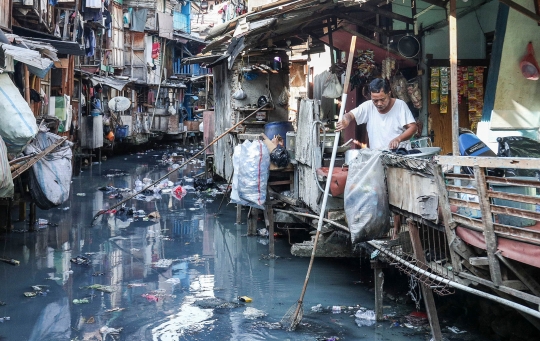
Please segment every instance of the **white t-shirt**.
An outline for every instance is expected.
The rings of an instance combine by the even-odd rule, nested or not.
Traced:
[[[396,98],[393,106],[387,114],[380,114],[374,104],[371,100],[366,101],[356,108],[350,111],[354,114],[357,124],[367,123],[367,129],[370,148],[379,150],[388,149],[389,142],[407,130],[403,127],[408,124],[415,123],[412,113],[405,102]]]

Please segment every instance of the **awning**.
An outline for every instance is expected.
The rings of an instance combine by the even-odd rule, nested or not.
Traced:
[[[23,37],[27,37],[33,40],[45,43],[51,44],[55,49],[56,47],[58,53],[63,54],[75,55],[84,56],[85,54],[84,48],[76,42],[70,41],[63,41],[59,38],[53,35],[48,34],[38,31],[27,28],[17,26],[13,25],[13,33],[14,33]]]
[[[132,81],[133,80],[127,79],[129,80],[123,80],[112,77],[104,77],[95,75],[91,75],[90,77],[90,81],[95,85],[100,84],[106,85],[115,89],[119,91],[122,91],[125,86],[126,85]]]
[[[0,45],[4,51],[5,54],[11,56],[13,59],[23,63],[41,70],[45,70],[50,69],[52,63],[54,62],[48,58],[42,58],[40,52],[33,50],[19,47],[7,44],[0,44]]]
[[[206,41],[205,43],[204,39],[188,34],[177,31],[174,32],[174,36],[177,40],[180,39],[184,39],[188,41],[193,41],[202,44],[206,44]]]
[[[190,57],[182,59],[182,65],[200,64],[207,63],[212,63],[216,61],[217,59],[221,57],[221,55],[207,54],[205,55],[197,55],[193,57]]]

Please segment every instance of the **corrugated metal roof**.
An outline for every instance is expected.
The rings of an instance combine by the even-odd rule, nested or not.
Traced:
[[[42,58],[40,52],[26,48],[19,47],[7,44],[0,43],[0,47],[4,50],[5,54],[13,57],[13,59],[28,65],[32,66],[41,70],[45,70],[51,67],[51,64],[54,64],[52,60],[48,58]]]

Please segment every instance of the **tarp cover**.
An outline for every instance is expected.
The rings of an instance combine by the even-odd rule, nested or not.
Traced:
[[[8,152],[15,154],[21,152],[27,144],[36,134],[38,129],[34,115],[29,106],[9,77],[6,73],[0,75],[0,135],[3,139],[7,147]]]
[[[42,209],[49,209],[62,204],[69,198],[70,187],[72,174],[72,157],[71,142],[66,141],[37,162],[32,168],[30,175],[30,192],[38,207]],[[39,153],[54,143],[58,141],[61,137],[52,133],[40,131],[32,142],[27,147],[24,152],[27,155],[34,153]]]
[[[0,138],[0,198],[12,198],[14,191],[14,186],[9,163],[7,156],[7,150],[6,146],[1,137]]]

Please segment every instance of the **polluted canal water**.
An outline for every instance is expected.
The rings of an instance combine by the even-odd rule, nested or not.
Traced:
[[[338,340],[430,340],[429,331],[404,328],[392,320],[377,322],[370,319],[374,298],[368,288],[356,285],[359,269],[348,262],[337,259],[316,259],[304,304],[304,317],[295,331],[285,331],[278,322],[298,299],[310,259],[291,257],[287,238],[276,239],[276,258],[268,258],[268,244],[260,237],[246,237],[246,224],[235,225],[236,208],[232,204],[224,205],[217,215],[222,195],[218,190],[194,191],[192,176],[205,170],[200,162],[195,162],[170,175],[168,185],[182,183],[188,194],[175,198],[170,187],[130,200],[125,208],[126,213],[131,208],[135,214],[105,213],[92,224],[93,215],[129,196],[127,189],[133,189],[145,179],[157,180],[173,166],[161,161],[164,150],[113,157],[104,162],[84,168],[81,174],[73,179],[70,199],[59,208],[37,212],[42,224],[35,232],[28,232],[25,223],[15,223],[14,232],[0,236],[2,257],[20,260],[19,267],[0,263],[0,301],[6,304],[0,307],[0,340],[34,341],[55,340]],[[390,305],[385,310],[390,316],[399,309]]]

